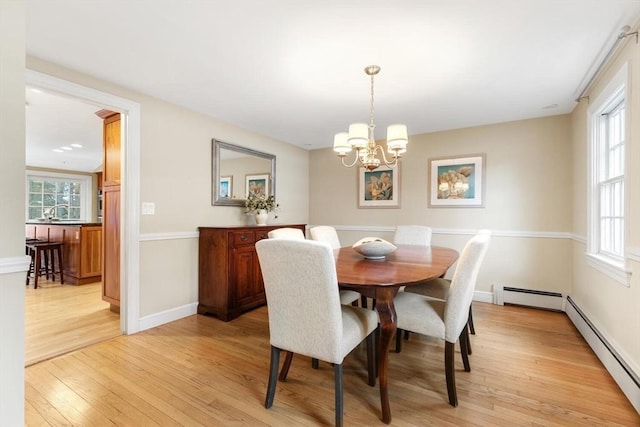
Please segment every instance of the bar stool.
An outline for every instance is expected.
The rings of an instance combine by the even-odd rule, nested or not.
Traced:
[[[34,242],[26,242],[27,253],[31,256],[31,264],[29,270],[27,271],[26,284],[28,286],[31,273],[33,273],[34,279],[34,289],[37,289],[38,281],[39,276],[44,274],[48,280],[51,274],[51,280],[55,281],[56,267],[56,257],[57,259],[57,272],[60,276],[60,283],[64,284],[62,253],[62,243],[56,242],[44,242],[40,241]],[[45,271],[40,271],[42,267]]]

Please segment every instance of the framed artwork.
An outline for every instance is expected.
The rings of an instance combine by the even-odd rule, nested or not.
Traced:
[[[394,168],[383,166],[371,171],[363,167],[359,168],[358,173],[359,177],[358,194],[358,208],[399,208],[400,188],[400,166],[399,164]]]
[[[246,180],[245,193],[248,199],[249,194],[252,194],[256,196],[266,198],[270,194],[269,191],[270,174],[260,174],[250,175],[246,175]]]
[[[220,177],[219,188],[219,197],[222,198],[227,198],[231,197],[232,193],[232,176],[222,176],[224,177]]]
[[[429,190],[428,207],[484,207],[485,179],[485,169],[486,161],[485,154],[435,159],[429,159]]]

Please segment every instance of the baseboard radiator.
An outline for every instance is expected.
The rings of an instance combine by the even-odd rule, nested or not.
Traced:
[[[569,295],[567,298],[566,313],[583,337],[612,376],[630,402],[634,407],[639,414],[640,412],[640,377],[638,372],[635,372],[604,336],[589,319],[586,315],[572,299]]]
[[[561,293],[526,289],[494,284],[494,303],[500,305],[509,304],[520,305],[551,310],[558,311],[564,311],[565,299]]]

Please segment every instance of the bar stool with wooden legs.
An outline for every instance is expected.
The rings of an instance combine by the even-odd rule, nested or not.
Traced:
[[[43,242],[39,241],[33,242],[26,243],[27,252],[31,257],[31,264],[29,270],[27,271],[26,284],[28,287],[30,275],[33,273],[34,281],[34,289],[37,289],[39,276],[44,274],[48,280],[50,276],[52,281],[56,281],[55,273],[58,273],[60,277],[60,283],[64,285],[63,268],[62,243],[58,242]],[[57,272],[56,269],[56,258],[57,260]]]

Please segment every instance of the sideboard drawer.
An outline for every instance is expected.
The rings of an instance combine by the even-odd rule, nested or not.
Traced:
[[[241,231],[231,232],[230,234],[232,238],[233,246],[238,246],[248,244],[254,244],[255,241],[254,232],[250,230]]]

